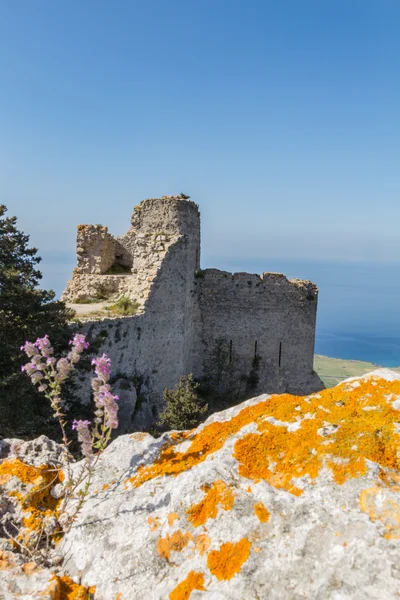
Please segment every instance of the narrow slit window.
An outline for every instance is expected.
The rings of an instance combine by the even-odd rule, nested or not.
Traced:
[[[256,358],[257,356],[257,341],[255,341],[254,357]]]
[[[282,342],[280,342],[279,347],[279,357],[278,361],[279,363],[279,367],[281,367],[282,350]]]
[[[231,364],[232,360],[232,348],[233,344],[231,339],[230,341],[229,356],[229,361]]]

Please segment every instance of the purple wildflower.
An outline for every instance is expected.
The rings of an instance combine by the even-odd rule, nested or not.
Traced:
[[[72,347],[72,350],[68,353],[67,357],[69,361],[70,361],[72,365],[76,364],[79,360],[82,352],[90,346],[86,341],[84,334],[75,334],[73,338],[69,343]]]
[[[47,358],[48,357],[53,354],[53,349],[47,334],[42,338],[38,338],[35,343],[34,345],[39,349],[42,355],[43,356]]]
[[[20,347],[21,351],[24,351],[27,355],[30,358],[35,355],[38,354],[38,351],[34,344],[28,341],[26,341],[25,344]]]
[[[100,357],[93,359],[91,364],[95,366],[94,370],[97,376],[105,383],[107,382],[110,376],[111,370],[111,360],[104,354]]]
[[[35,371],[31,376],[31,380],[33,384],[35,384],[42,380],[44,376],[40,371]]]
[[[86,427],[90,426],[91,422],[92,421],[86,420],[75,420],[77,419],[73,420],[72,427],[73,430],[77,430],[82,427]]]
[[[105,385],[100,388],[99,393],[95,395],[94,399],[97,407],[100,411],[104,412],[105,426],[108,428],[116,429],[118,426],[118,419],[117,414],[118,410],[118,406],[117,402],[119,398],[111,393],[109,385]]]
[[[71,345],[80,353],[85,349],[89,348],[89,344],[86,340],[85,336],[82,334],[75,334],[73,338],[69,343]]]
[[[69,361],[65,358],[62,358],[58,360],[56,368],[57,368],[58,378],[59,382],[62,383],[66,379],[68,375],[71,370],[72,366]]]

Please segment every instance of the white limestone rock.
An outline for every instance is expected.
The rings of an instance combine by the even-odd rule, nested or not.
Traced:
[[[121,436],[106,449],[96,468],[91,494],[74,526],[57,548],[66,558],[59,571],[85,586],[96,586],[94,600],[185,599],[281,600],[304,599],[358,600],[398,598],[400,583],[400,484],[398,423],[400,419],[400,375],[383,369],[309,396],[259,396],[209,418],[202,426],[189,432],[171,432],[156,440],[145,432]],[[40,588],[32,584],[34,593]]]

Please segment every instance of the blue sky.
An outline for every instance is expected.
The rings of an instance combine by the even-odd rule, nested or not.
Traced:
[[[114,235],[126,232],[133,206],[146,197],[185,192],[201,205],[203,232],[203,267],[219,256],[219,266],[236,258],[265,260],[265,271],[275,258],[295,259],[400,261],[400,117],[400,3],[396,0],[145,0],[35,0],[0,0],[0,198],[47,260],[65,262],[74,252],[77,223],[106,223]]]

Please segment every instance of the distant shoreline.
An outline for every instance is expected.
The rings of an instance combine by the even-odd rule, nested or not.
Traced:
[[[322,355],[316,354],[314,356],[314,368],[326,387],[333,387],[345,379],[350,377],[362,375],[378,368],[382,368],[381,366],[371,362],[349,359],[344,359],[334,358]],[[391,370],[400,373],[400,366],[395,367],[390,367]]]

